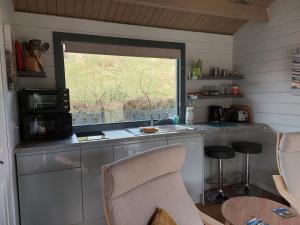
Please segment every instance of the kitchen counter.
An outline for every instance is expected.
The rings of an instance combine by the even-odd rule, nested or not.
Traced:
[[[197,124],[186,127],[193,128],[189,130],[176,131],[161,133],[138,135],[131,134],[122,130],[105,131],[106,138],[104,139],[87,141],[83,142],[79,142],[76,134],[69,138],[60,140],[51,140],[35,141],[21,142],[15,149],[15,154],[21,155],[26,154],[26,155],[31,154],[43,153],[65,151],[71,150],[75,147],[81,147],[92,143],[111,144],[116,144],[126,142],[133,142],[147,139],[147,140],[159,138],[164,137],[169,137],[181,135],[192,135],[203,134],[203,135],[211,133],[235,131],[249,129],[263,129],[267,127],[267,124],[255,123],[228,123],[224,125]]]

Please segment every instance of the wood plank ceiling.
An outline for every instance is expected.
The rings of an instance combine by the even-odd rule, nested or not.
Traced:
[[[181,11],[172,9],[160,8],[131,3],[124,1],[102,0],[13,0],[16,11],[68,17],[79,18],[102,21],[126,24],[138,25],[163,28],[175,29],[200,32],[204,32],[222,34],[233,34],[241,27],[248,21],[240,19],[228,18],[218,16],[208,15],[192,12]],[[249,0],[249,4],[257,7],[266,8],[275,0]]]

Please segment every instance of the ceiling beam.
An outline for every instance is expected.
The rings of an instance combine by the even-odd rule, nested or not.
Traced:
[[[248,21],[263,22],[267,22],[269,19],[268,11],[267,8],[255,6],[256,5],[238,3],[228,0],[113,0],[115,1],[122,2],[153,7],[165,9],[170,9],[179,11],[184,12],[188,12],[202,14],[207,15],[224,17],[228,18],[237,19]]]

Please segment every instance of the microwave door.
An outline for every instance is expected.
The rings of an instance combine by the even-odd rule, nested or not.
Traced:
[[[35,137],[42,136],[47,136],[53,134],[55,134],[56,128],[56,123],[55,119],[53,119],[42,117],[36,117],[31,121],[30,130],[30,136],[37,136]]]
[[[32,97],[32,108],[34,111],[39,110],[47,110],[56,109],[58,106],[58,102],[57,95],[53,94],[38,94],[34,93]]]

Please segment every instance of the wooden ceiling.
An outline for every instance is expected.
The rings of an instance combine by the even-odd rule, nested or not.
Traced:
[[[250,9],[256,10],[267,14],[266,8],[275,0],[249,0],[247,4],[235,3],[234,0],[213,0],[216,2],[225,3],[224,7],[230,6],[232,11],[219,9],[220,14],[214,13],[216,6],[211,4],[210,0],[188,0],[195,5],[190,4],[190,8],[181,7],[181,4],[188,2],[183,0],[93,0],[14,0],[15,11],[27,12],[50,15],[88,19],[102,21],[126,24],[138,25],[154,27],[175,29],[191,31],[225,34],[233,34],[242,26],[247,22],[252,19],[254,13]],[[198,5],[201,1],[206,2],[207,6],[213,9],[207,12],[200,7],[206,4]],[[167,7],[161,3],[169,4],[172,3],[171,7]],[[200,6],[198,12],[195,6]],[[257,20],[258,17],[252,20]],[[249,7],[249,13],[247,14]],[[240,12],[238,15],[236,12]]]

